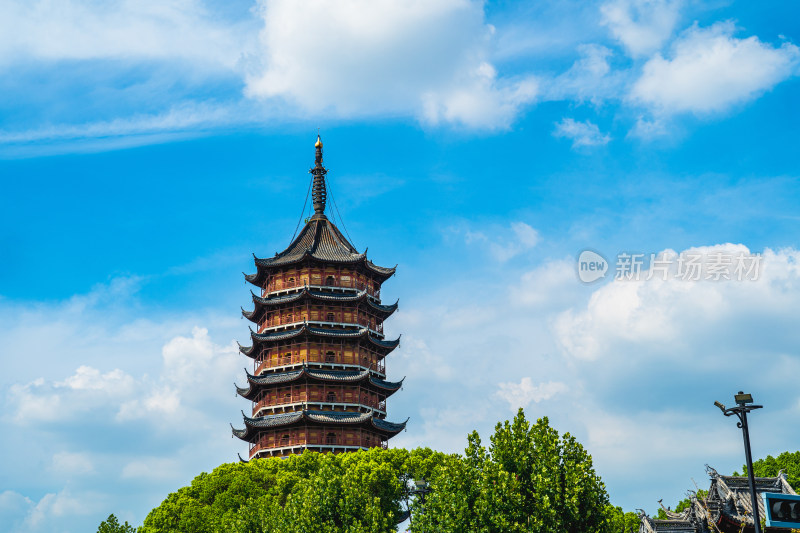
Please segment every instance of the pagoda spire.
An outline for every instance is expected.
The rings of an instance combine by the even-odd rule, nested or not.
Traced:
[[[324,213],[326,205],[327,193],[325,180],[325,176],[327,172],[323,165],[323,144],[319,135],[318,136],[315,145],[316,152],[315,161],[315,167],[309,171],[313,176],[312,194],[313,204],[315,214],[313,218],[325,218]]]

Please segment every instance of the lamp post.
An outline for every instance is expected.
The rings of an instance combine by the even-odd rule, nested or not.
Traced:
[[[743,435],[748,476],[753,512],[754,529],[755,533],[761,533],[761,529],[758,508],[758,501],[755,489],[755,483],[753,469],[748,425],[747,420],[747,412],[764,407],[760,405],[753,405],[753,399],[751,394],[746,394],[740,391],[734,397],[737,407],[727,408],[721,403],[715,400],[714,405],[718,407],[726,417],[731,416],[735,414],[739,419],[737,423],[737,427],[742,429]]]
[[[414,488],[409,492],[413,495],[419,497],[420,513],[424,512],[424,507],[425,499],[426,495],[432,491],[428,482],[423,478],[414,481]]]

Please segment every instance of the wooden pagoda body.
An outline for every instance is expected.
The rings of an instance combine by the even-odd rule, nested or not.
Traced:
[[[386,399],[401,387],[402,382],[386,381],[384,358],[399,345],[399,340],[385,340],[382,323],[397,309],[397,304],[385,305],[380,302],[381,284],[394,274],[395,268],[379,267],[367,259],[365,253],[359,253],[324,214],[326,202],[325,169],[322,164],[322,144],[318,137],[316,145],[316,164],[312,170],[314,214],[288,248],[271,258],[255,259],[256,273],[244,277],[260,290],[252,295],[254,310],[241,313],[257,327],[251,330],[252,345],[239,350],[253,360],[253,373],[247,372],[247,387],[236,387],[238,394],[252,402],[251,416],[244,415],[244,429],[232,429],[234,436],[249,442],[249,458],[290,455],[307,449],[328,452],[340,452],[387,446],[389,439],[404,429],[405,423],[386,422]]]

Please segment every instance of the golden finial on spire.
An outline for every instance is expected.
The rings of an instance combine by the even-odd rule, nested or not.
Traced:
[[[323,145],[319,133],[315,144],[315,148],[322,148]]]

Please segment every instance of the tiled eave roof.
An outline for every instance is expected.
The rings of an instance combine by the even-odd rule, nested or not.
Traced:
[[[300,263],[312,259],[325,263],[350,264],[363,266],[367,270],[374,274],[377,279],[383,281],[393,275],[396,269],[377,266],[366,258],[366,252],[360,254],[351,243],[345,238],[334,224],[323,215],[318,215],[309,220],[295,240],[291,243],[287,249],[271,258],[255,258],[255,263],[257,270],[256,274],[244,275],[247,281],[259,286],[263,284],[266,275],[270,270]]]
[[[404,429],[408,420],[401,423],[391,423],[376,417],[373,413],[327,411],[304,410],[290,413],[283,413],[253,418],[248,417],[242,413],[245,425],[245,429],[237,429],[231,426],[233,435],[246,441],[256,434],[259,430],[290,426],[302,423],[309,423],[323,425],[336,425],[359,426],[366,429],[373,429],[387,437],[392,437]]]
[[[708,496],[699,501],[696,495],[690,495],[691,506],[680,513],[664,510],[669,520],[656,520],[641,514],[640,533],[680,532],[703,533],[710,533],[731,528],[752,527],[752,503],[748,478],[743,476],[724,476],[717,473],[713,468],[707,467],[711,480]],[[786,494],[795,494],[783,473],[775,477],[758,477],[754,479],[756,493],[771,492]],[[757,497],[757,503],[761,517],[766,516],[762,497]]]
[[[252,346],[244,347],[239,343],[239,349],[244,355],[252,357],[256,353],[255,350],[258,345],[287,340],[304,335],[326,338],[339,338],[364,339],[373,345],[386,351],[387,354],[399,345],[400,337],[394,340],[388,341],[374,336],[367,327],[356,327],[348,329],[338,329],[317,327],[304,323],[301,327],[288,330],[265,333],[257,333],[251,330]]]
[[[374,377],[369,369],[359,371],[315,369],[304,367],[297,370],[255,376],[247,372],[248,387],[236,387],[238,394],[252,401],[258,391],[265,386],[270,386],[293,382],[303,379],[315,382],[363,383],[389,396],[401,388],[404,379],[397,382],[391,382]]]
[[[323,302],[344,303],[365,302],[369,309],[377,316],[382,319],[386,319],[397,309],[399,301],[389,305],[382,305],[369,296],[366,291],[354,291],[350,293],[336,293],[310,288],[306,286],[299,291],[291,294],[263,298],[251,292],[254,308],[253,312],[242,310],[243,316],[254,323],[260,320],[267,308],[281,306],[303,300],[314,300]]]
[[[718,502],[711,517],[717,524],[723,521],[738,525],[743,524],[752,526],[753,522],[752,515],[753,510],[748,478],[743,476],[725,476],[718,474],[715,469],[709,468],[709,473],[712,479],[709,498]],[[760,494],[766,492],[789,494],[795,493],[782,474],[776,477],[754,477],[755,493]],[[763,499],[758,496],[757,501],[760,517],[765,516]]]

